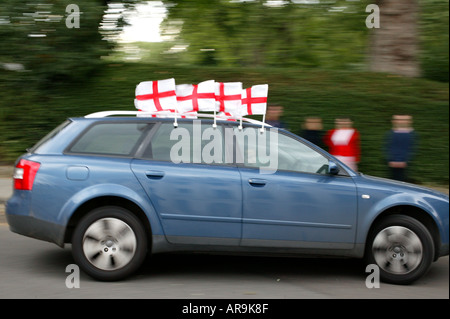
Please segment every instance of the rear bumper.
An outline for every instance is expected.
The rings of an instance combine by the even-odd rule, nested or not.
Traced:
[[[62,226],[51,223],[33,218],[28,216],[10,215],[6,215],[9,226],[11,231],[25,236],[54,243],[62,247],[64,246],[64,229]]]
[[[9,225],[10,230],[15,233],[29,237],[54,243],[62,247],[64,246],[64,241],[65,227],[61,225],[56,224],[36,218],[31,216],[25,215],[21,215],[12,213],[11,205],[6,204],[6,218]]]

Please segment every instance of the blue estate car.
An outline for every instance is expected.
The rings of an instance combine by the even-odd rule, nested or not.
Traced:
[[[322,149],[285,130],[266,127],[252,121],[241,126],[238,122],[189,119],[180,120],[130,116],[105,116],[101,113],[79,118],[68,119],[17,160],[14,175],[14,191],[6,206],[7,221],[12,232],[55,243],[60,246],[70,242],[75,262],[88,274],[99,280],[120,280],[134,273],[141,265],[147,254],[184,251],[265,253],[302,255],[308,254],[360,258],[379,267],[382,281],[406,285],[423,276],[435,260],[449,254],[449,197],[441,193],[404,183],[368,176],[354,172]],[[135,112],[111,112],[120,115]]]

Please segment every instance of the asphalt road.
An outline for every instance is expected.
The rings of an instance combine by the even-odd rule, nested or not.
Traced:
[[[11,195],[11,180],[0,178],[0,299],[21,298],[106,299],[112,298],[153,299],[175,299],[182,300],[178,307],[189,304],[189,300],[219,299],[223,300],[308,299],[449,299],[449,257],[442,258],[433,264],[429,272],[421,279],[412,285],[400,286],[381,283],[379,288],[367,289],[366,278],[371,274],[365,272],[365,266],[360,261],[348,259],[255,257],[233,256],[191,255],[159,255],[150,257],[140,271],[134,276],[124,281],[108,283],[95,281],[81,272],[78,288],[68,288],[65,282],[76,274],[70,270],[66,271],[66,267],[74,263],[69,245],[63,249],[53,244],[29,238],[10,232],[4,216],[3,201]]]
[[[358,260],[334,259],[259,257],[197,255],[161,255],[148,258],[143,268],[134,276],[124,281],[107,283],[95,281],[81,272],[78,288],[68,288],[65,281],[75,275],[73,271],[66,271],[66,267],[73,263],[70,246],[63,249],[53,244],[32,239],[10,232],[7,224],[1,224],[0,229],[0,299],[11,298],[62,298],[66,299],[79,298],[91,299],[96,298],[106,299],[113,298],[180,299],[184,300],[205,299],[339,299],[347,298],[356,299],[380,298],[385,299],[449,299],[449,258],[445,257],[436,262],[425,276],[414,284],[407,286],[400,286],[381,283],[379,288],[367,289],[365,267]]]

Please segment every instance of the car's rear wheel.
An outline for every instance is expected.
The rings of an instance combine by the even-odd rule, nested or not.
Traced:
[[[134,273],[141,265],[145,258],[147,253],[147,237],[144,228],[137,217],[127,210],[123,208],[114,206],[108,206],[95,209],[86,215],[79,223],[76,227],[72,239],[72,251],[75,262],[79,265],[82,270],[92,277],[99,280],[110,281],[123,279]]]
[[[409,284],[423,276],[428,270],[433,260],[434,252],[434,244],[431,236],[427,228],[417,220],[411,217],[403,215],[391,215],[382,220],[373,230],[369,238],[367,250],[367,262],[370,264],[375,264],[379,267],[381,280],[385,282],[399,284]]]

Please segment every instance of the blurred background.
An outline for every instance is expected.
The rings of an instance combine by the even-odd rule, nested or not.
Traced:
[[[22,153],[67,117],[80,116],[103,110],[134,110],[134,89],[139,82],[175,77],[177,84],[199,82],[212,79],[219,81],[242,81],[245,87],[256,84],[269,84],[269,103],[284,106],[283,119],[294,134],[300,132],[305,117],[316,116],[322,118],[324,131],[333,128],[335,117],[349,116],[360,133],[362,153],[359,171],[386,178],[388,171],[384,150],[385,136],[391,128],[391,117],[395,114],[410,114],[414,120],[413,125],[419,139],[410,174],[412,181],[418,183],[448,185],[449,177],[449,2],[445,0],[165,0],[161,1],[53,0],[0,0],[0,164],[10,165]],[[366,21],[373,22],[372,11],[365,12],[369,4],[376,4],[380,9],[380,28],[368,28]]]

